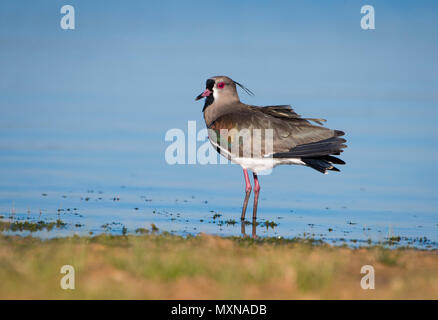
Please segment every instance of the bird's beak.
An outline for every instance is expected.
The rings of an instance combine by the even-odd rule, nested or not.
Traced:
[[[212,91],[207,88],[203,93],[197,96],[195,100],[196,100],[196,101],[208,96],[213,93],[212,92]]]

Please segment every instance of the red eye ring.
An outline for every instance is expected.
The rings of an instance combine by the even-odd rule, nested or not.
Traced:
[[[223,82],[219,82],[217,85],[217,86],[219,89],[223,89],[225,87],[225,83]]]

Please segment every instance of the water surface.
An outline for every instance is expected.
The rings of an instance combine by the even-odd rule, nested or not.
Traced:
[[[147,5],[141,1],[129,6],[77,0],[77,30],[67,32],[59,28],[59,7],[50,1],[22,6],[17,2],[2,3],[0,13],[0,109],[0,214],[7,220],[54,221],[59,218],[68,224],[63,228],[33,233],[42,237],[108,232],[118,234],[156,225],[160,230],[180,234],[196,234],[200,232],[223,235],[240,235],[242,231],[239,219],[244,193],[242,169],[235,165],[168,165],[163,156],[168,143],[163,139],[168,129],[179,128],[187,132],[187,120],[196,120],[198,130],[203,128],[202,103],[193,100],[204,88],[204,82],[210,75],[227,74],[256,92],[255,98],[241,94],[242,101],[258,105],[291,103],[298,113],[308,117],[326,118],[328,127],[345,131],[349,146],[341,157],[348,163],[341,172],[324,175],[305,167],[277,167],[272,175],[261,177],[260,222],[275,221],[275,228],[257,227],[258,236],[311,237],[338,244],[356,245],[381,242],[392,237],[401,237],[399,244],[436,249],[438,240],[438,174],[436,168],[438,134],[437,55],[436,5],[428,3],[379,4],[377,30],[366,32],[359,28],[359,2],[334,1],[330,6],[283,2],[274,7],[260,3],[234,4],[232,12],[215,3],[183,4],[172,2]],[[210,25],[212,14],[218,24]],[[244,231],[250,235],[251,225]]]

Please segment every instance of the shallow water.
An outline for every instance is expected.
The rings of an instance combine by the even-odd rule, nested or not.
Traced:
[[[309,237],[352,246],[382,242],[391,237],[402,237],[396,245],[410,245],[422,248],[438,248],[438,174],[436,167],[438,134],[437,55],[435,10],[418,5],[413,16],[411,8],[382,6],[378,30],[368,33],[358,28],[358,8],[336,1],[323,10],[286,3],[267,8],[260,4],[251,5],[252,15],[245,15],[248,6],[236,5],[235,12],[240,18],[231,22],[229,13],[214,7],[215,3],[189,4],[179,10],[164,10],[157,5],[153,12],[141,2],[136,3],[135,10],[80,2],[81,18],[76,31],[67,33],[59,28],[58,15],[49,2],[25,9],[11,2],[0,9],[0,39],[3,44],[0,53],[0,215],[7,219],[54,221],[59,218],[68,224],[63,228],[32,233],[41,237],[108,232],[118,234],[156,225],[160,230],[180,234],[196,234],[200,232],[223,235],[240,235],[242,231],[239,219],[244,195],[244,183],[241,169],[235,165],[168,165],[163,157],[168,143],[163,139],[168,129],[179,128],[187,133],[187,120],[196,120],[198,130],[203,128],[202,103],[192,101],[203,90],[205,78],[218,73],[229,75],[248,86],[257,95],[253,98],[240,93],[244,102],[259,105],[291,103],[297,112],[307,117],[326,118],[328,127],[345,131],[349,146],[342,156],[348,165],[340,167],[343,172],[324,175],[305,167],[277,167],[271,175],[259,177],[262,189],[258,215],[260,222],[275,221],[275,228],[257,227],[258,236]],[[211,20],[202,13],[203,9],[228,22],[205,37],[201,26]],[[245,234],[252,234],[251,226],[246,226]],[[411,23],[408,29],[402,27],[408,19]],[[251,216],[251,198],[246,217]]]
[[[135,130],[133,121],[128,128],[106,133],[101,127],[88,131],[67,130],[62,128],[14,128],[2,129],[2,150],[0,157],[2,179],[0,189],[0,213],[6,220],[31,221],[55,221],[60,218],[67,226],[49,231],[38,231],[31,234],[42,238],[59,236],[97,234],[105,232],[121,235],[125,226],[127,233],[134,233],[137,228],[151,229],[153,223],[160,230],[182,235],[204,232],[221,235],[242,235],[240,212],[244,194],[244,183],[241,169],[235,165],[168,165],[164,158],[164,150],[169,144],[161,136]],[[340,173],[321,174],[308,168],[291,166],[277,167],[271,175],[260,176],[262,188],[258,215],[260,224],[256,229],[257,236],[308,237],[336,244],[365,245],[384,242],[391,237],[402,237],[393,246],[408,245],[424,248],[438,248],[438,223],[434,205],[436,199],[428,199],[424,193],[412,191],[407,195],[404,188],[393,186],[395,164],[385,165],[377,172],[361,172],[359,164],[355,163],[355,153],[362,154],[354,146],[354,139],[349,139],[350,148],[344,153],[347,164]],[[252,225],[245,225],[245,234],[252,235]],[[272,227],[262,225],[268,220],[278,225]],[[252,197],[246,218],[252,215]],[[157,150],[144,150],[155,144]],[[26,236],[30,231],[17,232]],[[58,124],[66,120],[59,119]]]

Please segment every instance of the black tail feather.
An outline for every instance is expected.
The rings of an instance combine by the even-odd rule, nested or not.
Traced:
[[[322,156],[333,154],[334,155],[339,155],[347,145],[345,144],[346,140],[335,135],[334,137],[320,141],[306,144],[299,145],[293,148],[287,152],[277,153],[272,156],[275,158],[295,158],[299,157],[314,158],[318,158]]]
[[[305,158],[307,157],[301,158],[301,159],[306,165],[322,173],[326,173],[327,170],[340,172],[340,170],[332,165],[334,164],[338,164],[342,165],[346,163],[345,162],[338,158],[331,156],[328,155],[319,157],[311,158]]]
[[[336,157],[331,156],[329,155],[325,155],[327,156],[322,156],[318,158],[324,160],[325,160],[334,164],[346,165],[344,164],[346,163],[342,160]]]
[[[296,146],[287,152],[276,153],[272,156],[275,158],[299,158],[308,166],[320,172],[325,173],[329,170],[332,171],[341,171],[332,165],[334,164],[345,165],[344,161],[332,155],[340,155],[347,146],[346,144],[346,139],[339,137],[345,134],[343,131],[338,130],[334,130],[334,134],[333,137],[319,141]]]

